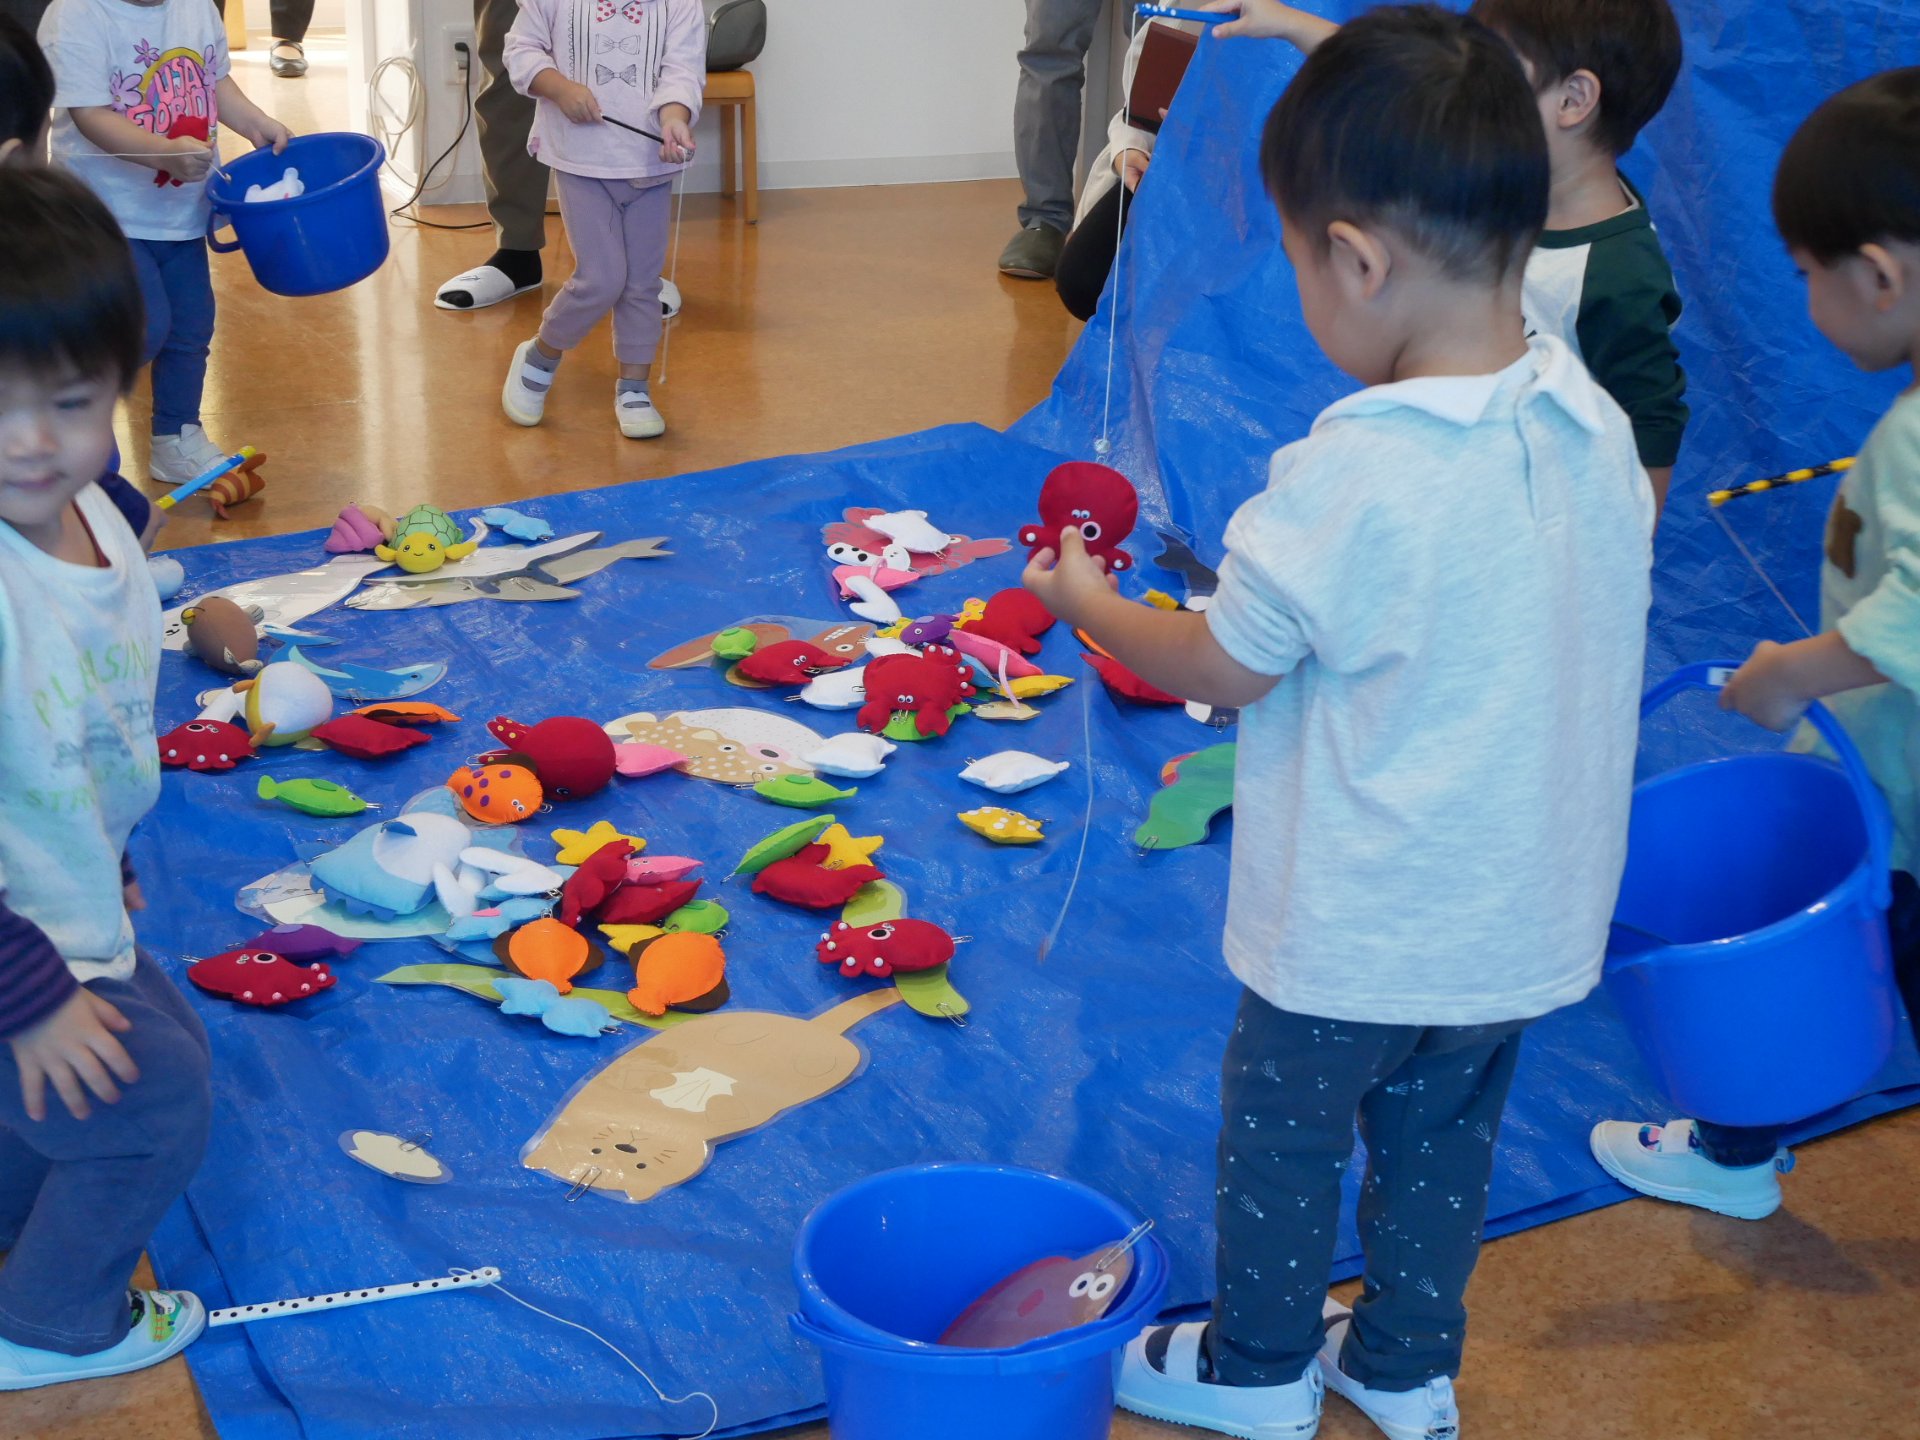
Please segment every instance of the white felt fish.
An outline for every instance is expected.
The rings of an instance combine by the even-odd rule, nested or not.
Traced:
[[[858,709],[865,701],[864,666],[818,675],[797,693],[802,702],[818,708],[828,710]]]
[[[960,778],[999,794],[1013,794],[1038,786],[1070,768],[1070,761],[1052,762],[1025,751],[1007,750],[972,761],[960,772]]]
[[[824,773],[847,778],[868,778],[884,770],[886,758],[898,747],[881,736],[856,731],[834,736],[804,757],[806,763]]]
[[[932,555],[943,553],[953,542],[953,537],[931,524],[924,510],[908,510],[869,516],[862,523],[868,528],[884,536],[914,553]]]

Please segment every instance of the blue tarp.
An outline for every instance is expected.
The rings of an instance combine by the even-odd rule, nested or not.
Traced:
[[[855,1031],[871,1063],[844,1091],[720,1147],[707,1173],[641,1207],[585,1196],[518,1165],[520,1149],[579,1082],[635,1039],[563,1040],[454,991],[373,985],[393,965],[446,958],[424,942],[382,943],[343,963],[340,988],[307,1006],[264,1013],[194,996],[214,1038],[218,1107],[208,1163],[152,1247],[162,1275],[224,1305],[498,1264],[527,1298],[609,1336],[674,1393],[705,1388],[719,1399],[723,1432],[752,1432],[821,1413],[816,1361],[788,1334],[790,1240],[807,1210],[845,1183],[887,1166],[939,1158],[1004,1160],[1069,1173],[1157,1220],[1175,1263],[1170,1302],[1192,1306],[1209,1294],[1215,1073],[1235,993],[1217,958],[1228,825],[1207,844],[1142,860],[1129,842],[1165,759],[1213,738],[1184,716],[1117,704],[1087,679],[1023,727],[964,719],[949,739],[908,747],[839,812],[856,834],[886,834],[882,862],[922,914],[972,936],[954,970],[976,1013],[965,1032],[895,1008]],[[925,507],[950,530],[1008,536],[1029,514],[1037,481],[1060,455],[1088,456],[1104,410],[1110,305],[1082,338],[1049,401],[1008,435],[959,426],[825,456],[767,461],[701,476],[527,503],[559,529],[673,537],[674,559],[619,563],[568,604],[478,604],[401,615],[328,610],[306,622],[360,662],[451,661],[451,676],[428,696],[467,717],[453,733],[382,766],[284,751],[226,775],[168,774],[162,804],[134,846],[154,902],[142,932],[170,971],[252,933],[232,907],[236,887],[290,861],[299,840],[347,835],[354,823],[305,820],[252,798],[257,775],[327,775],[393,807],[485,746],[484,720],[767,703],[830,734],[847,720],[749,696],[708,671],[649,672],[658,650],[755,612],[834,616],[818,531],[849,505]],[[1843,82],[1896,62],[1896,5],[1826,2],[1686,6],[1691,61],[1673,103],[1629,164],[1660,220],[1690,309],[1681,331],[1697,417],[1661,542],[1653,670],[1792,634],[1791,621],[1703,509],[1707,484],[1849,454],[1889,395],[1818,341],[1764,213],[1770,166],[1798,116]],[[1231,507],[1262,484],[1265,457],[1346,387],[1307,341],[1253,160],[1259,121],[1293,67],[1279,46],[1206,44],[1164,136],[1123,257],[1112,411],[1118,462],[1142,483],[1151,516],[1189,526],[1209,556]],[[576,1440],[698,1432],[706,1406],[665,1407],[592,1341],[482,1291],[216,1332],[189,1353],[211,1414],[227,1437],[483,1437]],[[1595,1118],[1665,1113],[1609,1006],[1601,996],[1536,1028],[1503,1134],[1489,1230],[1498,1234],[1620,1198],[1587,1156],[1584,1135]],[[749,841],[793,817],[750,796],[667,774],[555,812],[555,824],[608,818],[723,874]],[[711,891],[731,907],[734,1005],[811,1015],[848,993],[810,954],[820,923],[715,880]],[[1075,761],[1068,776],[1014,803],[1051,821],[1050,841],[1030,850],[992,850],[951,818],[984,797],[954,778],[965,758],[1011,745]],[[1743,503],[1730,517],[1803,614],[1810,614],[1824,486]],[[335,1137],[352,1127],[431,1136],[455,1179],[441,1187],[404,1187],[345,1160]],[[181,553],[196,588],[305,566],[319,557],[312,534]],[[1649,732],[1649,768],[1760,738],[1695,706]],[[1013,555],[922,583],[912,604],[934,610],[1014,581]],[[1875,1096],[1821,1122],[1828,1129],[1910,1099],[1920,1063],[1904,1048]],[[168,725],[188,716],[206,672],[176,656],[163,671],[160,713]],[[1036,960],[1072,877],[1092,782],[1085,870],[1060,945]],[[1084,676],[1070,636],[1047,641],[1048,668]]]

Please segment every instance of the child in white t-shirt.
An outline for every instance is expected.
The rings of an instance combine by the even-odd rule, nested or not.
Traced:
[[[191,481],[224,457],[202,428],[201,402],[216,314],[205,237],[210,212],[205,181],[219,159],[218,130],[223,123],[256,145],[283,150],[292,133],[247,98],[229,73],[223,23],[210,0],[54,0],[41,22],[39,39],[57,78],[52,158],[80,176],[104,199],[131,243],[147,316],[143,363],[151,363],[153,398],[149,475],[158,483],[177,485]]]
[[[184,1190],[203,1154],[211,1108],[205,1031],[178,990],[136,946],[130,913],[139,897],[122,861],[129,834],[160,792],[153,712],[161,642],[158,598],[137,539],[97,481],[112,454],[114,404],[138,368],[142,306],[128,245],[99,199],[71,176],[38,167],[0,167],[0,1041],[0,1305],[0,1391],[139,1370],[182,1350],[205,1326],[201,1302],[184,1292],[127,1289],[134,1268],[160,1218]]]
[[[1526,1024],[1596,985],[1624,858],[1650,582],[1653,495],[1627,418],[1557,338],[1526,339],[1520,299],[1524,263],[1548,212],[1548,154],[1529,85],[1509,47],[1475,21],[1427,6],[1373,10],[1327,39],[1307,60],[1268,121],[1261,159],[1310,332],[1334,362],[1370,387],[1327,408],[1306,437],[1275,455],[1268,486],[1233,517],[1218,591],[1205,614],[1164,612],[1121,599],[1074,532],[1030,564],[1025,581],[1051,608],[1156,687],[1241,711],[1225,958],[1246,988],[1225,1057],[1217,1201],[1217,1285],[1211,1322],[1150,1329],[1130,1346],[1118,1382],[1119,1403],[1144,1415],[1259,1439],[1312,1436],[1330,1384],[1394,1437],[1454,1434],[1466,1284],[1478,1255],[1499,1120]],[[1356,1114],[1370,1154],[1359,1210],[1366,1288],[1352,1312],[1323,1306]]]

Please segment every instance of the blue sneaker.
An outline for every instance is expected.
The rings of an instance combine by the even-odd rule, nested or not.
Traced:
[[[100,1352],[78,1356],[26,1346],[0,1339],[0,1391],[24,1390],[73,1381],[125,1374],[153,1366],[181,1352],[204,1332],[207,1316],[197,1296],[185,1291],[129,1290],[133,1327],[119,1343]]]
[[[1116,1402],[1124,1409],[1158,1420],[1210,1430],[1244,1440],[1312,1440],[1319,1429],[1323,1392],[1319,1363],[1311,1363],[1298,1381],[1280,1386],[1236,1387],[1201,1380],[1201,1347],[1206,1322],[1190,1322],[1182,1325],[1149,1327],[1129,1343],[1121,1359],[1116,1386]]]
[[[1591,1131],[1590,1144],[1594,1157],[1611,1178],[1643,1194],[1745,1220],[1761,1220],[1778,1209],[1783,1199],[1778,1175],[1792,1168],[1791,1154],[1782,1147],[1771,1159],[1756,1166],[1733,1168],[1715,1164],[1701,1151],[1692,1120],[1676,1119],[1661,1125],[1603,1121]]]

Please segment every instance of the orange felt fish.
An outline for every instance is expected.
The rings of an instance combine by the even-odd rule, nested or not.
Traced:
[[[590,942],[576,931],[552,917],[533,920],[517,930],[500,936],[494,943],[495,954],[509,968],[528,979],[549,981],[562,996],[570,992],[572,978],[587,968],[593,950]]]
[[[689,931],[670,933],[635,946],[630,953],[635,966],[635,982],[627,997],[636,1009],[653,1016],[663,1015],[669,1006],[698,1013],[719,1008],[731,997],[725,978],[725,951],[712,935]]]
[[[411,701],[387,701],[361,707],[351,712],[384,723],[437,723],[456,722],[461,718],[443,707],[429,702]]]

